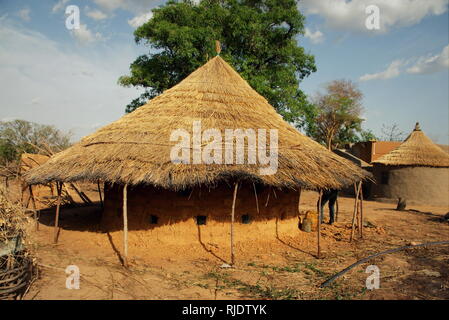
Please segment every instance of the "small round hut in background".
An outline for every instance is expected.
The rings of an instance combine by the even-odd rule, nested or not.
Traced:
[[[444,151],[430,140],[420,128],[419,123],[416,123],[415,129],[399,147],[381,157],[373,162],[373,172],[376,182],[373,189],[373,194],[374,198],[401,199],[425,204],[436,205],[449,205],[449,154]]]

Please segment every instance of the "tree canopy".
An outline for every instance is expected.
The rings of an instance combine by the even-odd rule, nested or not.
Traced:
[[[59,152],[70,146],[70,134],[63,133],[53,126],[39,124],[22,120],[13,120],[15,121],[4,122],[0,122],[0,164],[5,164],[17,160],[22,153],[38,153],[45,154],[50,152]]]
[[[312,110],[305,95],[299,88],[299,82],[316,70],[314,56],[306,52],[298,43],[298,36],[303,35],[305,17],[299,12],[296,0],[202,0],[197,4],[190,0],[176,1],[170,0],[164,6],[153,9],[153,18],[136,29],[134,33],[136,43],[143,43],[149,46],[149,53],[139,57],[130,65],[130,74],[119,78],[120,85],[145,88],[145,92],[126,107],[126,112],[131,112],[165,90],[175,85],[215,55],[215,40],[220,40],[222,47],[221,57],[229,62],[255,90],[266,98],[287,121],[301,125],[304,115]]]
[[[406,134],[402,131],[400,129],[398,123],[394,123],[390,125],[386,124],[382,124],[381,135],[380,139],[384,141],[402,141],[406,138]]]
[[[307,120],[306,133],[319,142],[327,146],[329,150],[340,147],[347,143],[356,142],[363,140],[377,139],[371,131],[364,131],[361,126],[363,119],[361,116],[363,110],[362,103],[363,94],[351,80],[341,80],[335,80],[327,84],[325,88],[325,92],[318,92],[313,99],[313,112],[308,115]]]

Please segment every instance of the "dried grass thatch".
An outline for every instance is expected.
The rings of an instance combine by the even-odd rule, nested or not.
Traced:
[[[22,174],[28,171],[45,163],[50,157],[46,155],[38,154],[23,153],[21,156],[20,163],[20,173]]]
[[[138,184],[143,183],[173,189],[181,189],[195,185],[214,185],[220,181],[237,178],[243,178],[277,187],[339,188],[368,177],[368,173],[342,158],[329,151],[314,141],[298,132],[295,128],[285,122],[265,98],[260,95],[229,65],[221,57],[217,56],[198,69],[177,85],[163,93],[135,111],[87,136],[70,148],[55,155],[45,164],[28,172],[25,176],[28,183],[33,184],[52,181],[101,180],[116,183]],[[276,175],[259,175],[259,165],[190,164],[173,164],[170,159],[170,150],[178,142],[170,142],[170,133],[176,129],[184,129],[192,134],[192,125],[194,120],[201,120],[202,130],[215,127],[223,132],[227,129],[278,129],[279,137],[279,165]]]
[[[397,148],[377,159],[372,163],[395,166],[418,166],[441,167],[449,167],[449,154],[444,151],[430,140],[420,129],[419,123],[416,123],[415,128],[409,136]]]

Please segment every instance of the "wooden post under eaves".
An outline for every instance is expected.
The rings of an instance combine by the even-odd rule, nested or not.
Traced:
[[[125,184],[123,188],[123,218],[124,238],[124,250],[123,263],[125,267],[128,267],[128,227],[127,206],[127,184]]]
[[[39,229],[38,215],[37,213],[35,200],[32,189],[32,185],[29,185],[29,191],[32,204],[33,208],[33,212],[35,223],[35,230],[38,231]]]
[[[57,182],[57,202],[55,218],[54,231],[54,242],[55,244],[58,242],[59,226],[59,220],[61,201],[61,195],[63,183],[61,182]]]
[[[255,197],[256,205],[256,209],[258,214],[260,213],[259,206],[257,191],[255,184],[253,182],[253,186]]]
[[[321,208],[322,194],[322,190],[319,191],[318,208],[318,218],[317,225],[318,223],[317,232],[317,257],[320,258],[321,252],[320,244],[321,232]]]
[[[100,182],[101,181],[97,180],[97,184],[99,195],[101,208],[103,208],[103,202],[101,190],[100,186]]]
[[[352,226],[351,231],[350,242],[353,240],[355,229],[357,218],[358,207],[358,203],[359,195],[361,187],[361,183],[360,182],[357,186],[356,182],[354,185],[355,195],[354,209],[352,221]]]
[[[359,227],[360,238],[364,239],[363,238],[363,195],[362,182],[360,182],[360,229]]]
[[[235,261],[234,248],[234,223],[235,211],[235,207],[237,192],[239,184],[240,183],[236,182],[235,185],[234,189],[232,206],[231,217],[231,265],[234,265]]]

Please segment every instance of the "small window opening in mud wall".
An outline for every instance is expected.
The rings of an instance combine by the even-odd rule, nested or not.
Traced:
[[[245,214],[241,216],[241,223],[244,224],[250,224],[251,222],[251,216],[249,214]]]
[[[199,225],[206,225],[207,219],[207,217],[203,215],[198,215],[200,216],[196,216],[196,224]]]
[[[150,215],[150,224],[158,224],[159,217],[155,215]]]
[[[385,171],[381,172],[381,184],[383,184],[388,185],[389,181],[389,173],[388,171]]]

